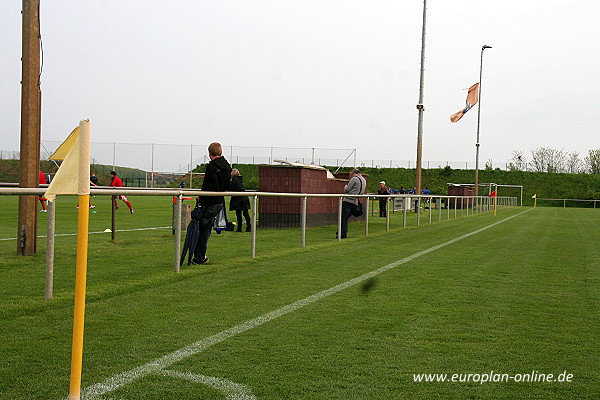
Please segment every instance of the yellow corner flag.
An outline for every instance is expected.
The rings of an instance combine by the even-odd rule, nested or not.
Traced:
[[[62,143],[48,159],[51,160],[64,160],[71,149],[74,145],[76,141],[79,137],[79,126],[77,126],[69,135],[66,140]]]
[[[71,372],[70,379],[69,400],[80,400],[81,384],[85,305],[89,226],[90,160],[90,120],[82,120],[56,152],[51,157],[64,160],[47,190],[45,196],[50,201],[54,201],[56,194],[77,194],[79,207],[78,212],[78,226],[74,310],[73,335],[71,361]]]
[[[51,182],[45,194],[45,198],[52,202],[57,194],[68,194],[89,195],[89,186],[90,166],[89,162],[90,154],[90,133],[89,120],[81,120],[80,126],[76,127],[50,158],[54,160],[64,160]]]

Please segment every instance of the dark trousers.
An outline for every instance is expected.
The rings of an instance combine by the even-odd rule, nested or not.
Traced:
[[[341,230],[341,238],[347,238],[348,226],[349,218],[351,214],[357,206],[357,205],[354,204],[349,202],[343,201],[342,202],[342,207]]]
[[[239,233],[242,229],[242,212],[246,222],[246,229],[248,232],[251,228],[251,223],[248,209],[241,210],[237,209],[234,211],[236,212],[237,222],[237,230]]]
[[[223,206],[222,204],[216,204],[218,205],[213,205],[202,208],[203,212],[202,220],[200,221],[198,241],[194,250],[194,258],[200,260],[205,260],[208,243],[214,223],[216,217],[217,217],[220,210]]]
[[[196,247],[194,251],[194,259],[200,260],[204,260],[206,254],[208,243],[211,233],[212,227],[213,229],[213,224],[205,224],[200,226],[199,231],[199,236],[198,241]]]
[[[388,199],[386,198],[380,198],[379,201],[379,216],[382,217],[386,217],[387,215],[387,205]]]

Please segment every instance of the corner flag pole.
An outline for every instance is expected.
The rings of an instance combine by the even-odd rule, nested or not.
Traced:
[[[78,227],[77,248],[74,317],[70,383],[69,400],[80,400],[83,345],[86,284],[88,245],[89,208],[90,134],[90,125],[89,120],[81,120],[80,124],[78,186]]]
[[[498,215],[497,214],[497,198],[498,197],[494,196],[494,216]]]

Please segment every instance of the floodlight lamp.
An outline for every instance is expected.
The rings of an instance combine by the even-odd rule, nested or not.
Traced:
[[[482,48],[482,50],[489,48],[492,48],[492,46],[487,45],[483,45]]]

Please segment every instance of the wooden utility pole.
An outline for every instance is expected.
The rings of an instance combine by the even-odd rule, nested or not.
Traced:
[[[421,192],[422,180],[422,140],[423,134],[424,90],[424,74],[425,52],[426,16],[427,4],[426,6],[427,1],[423,0],[423,15],[422,34],[421,38],[422,42],[421,51],[420,80],[419,101],[416,107],[418,111],[418,128],[417,147],[416,168],[415,189],[415,193],[420,196]],[[418,208],[417,212],[421,212]]]
[[[39,188],[40,152],[41,110],[40,70],[40,29],[39,0],[22,0],[22,79],[20,160],[19,188]],[[21,195],[19,199],[17,254],[22,255],[32,255],[36,253],[37,247],[37,195]]]

